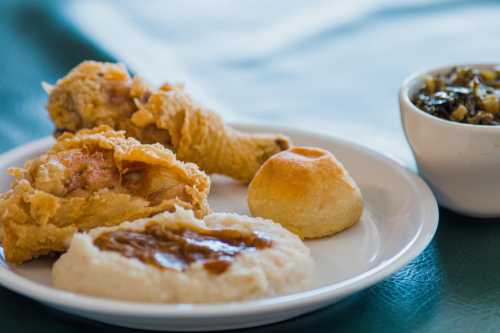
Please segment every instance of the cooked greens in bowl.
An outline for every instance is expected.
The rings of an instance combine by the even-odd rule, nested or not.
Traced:
[[[456,122],[479,125],[500,125],[500,68],[490,69],[477,69],[464,66],[462,67],[454,67],[450,71],[440,74],[425,76],[423,85],[411,99],[414,104],[420,109],[427,113],[440,118]]]

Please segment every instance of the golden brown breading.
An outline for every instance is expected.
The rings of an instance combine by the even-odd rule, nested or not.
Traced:
[[[117,132],[106,126],[102,126],[91,130],[82,130],[73,135],[68,133],[62,135],[48,152],[36,159],[26,162],[23,168],[10,168],[10,172],[15,178],[11,189],[0,196],[0,205],[2,209],[0,223],[3,227],[3,246],[7,261],[19,263],[52,252],[60,252],[66,249],[68,239],[78,230],[88,230],[95,227],[115,225],[125,221],[150,216],[163,211],[172,211],[176,205],[193,210],[198,217],[202,217],[209,212],[207,201],[210,184],[209,179],[195,164],[179,162],[172,152],[159,144],[145,145],[132,138],[125,138],[125,132]]]
[[[131,78],[122,65],[86,61],[76,67],[53,87],[47,86],[49,97],[47,108],[58,132],[73,131],[105,124],[117,129],[126,131],[128,135],[136,138],[144,143],[160,143],[174,150],[180,160],[196,163],[200,168],[209,173],[221,173],[246,182],[250,181],[262,163],[274,154],[289,148],[289,141],[285,136],[268,134],[249,134],[240,132],[225,125],[220,116],[198,105],[183,91],[182,87],[165,84],[158,91],[153,91],[137,77]]]

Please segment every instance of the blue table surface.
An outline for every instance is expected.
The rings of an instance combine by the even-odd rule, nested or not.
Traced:
[[[393,1],[275,1],[271,2],[243,1],[86,1],[46,2],[5,0],[0,3],[0,53],[2,73],[0,77],[0,152],[51,133],[52,126],[44,109],[46,97],[40,86],[41,81],[53,82],[82,60],[89,59],[123,62],[155,84],[164,80],[185,82],[187,89],[230,120],[265,122],[325,132],[367,145],[412,168],[414,162],[402,131],[398,114],[397,91],[403,79],[415,70],[451,63],[497,62],[500,55],[500,3],[496,1]],[[310,328],[320,332],[361,332],[372,331],[395,332],[490,332],[500,331],[500,224],[495,220],[476,220],[441,209],[440,226],[432,243],[418,258],[384,281],[326,309],[279,324],[246,330],[252,332],[299,332]],[[0,287],[0,321],[3,332],[127,331],[122,329],[64,315]]]

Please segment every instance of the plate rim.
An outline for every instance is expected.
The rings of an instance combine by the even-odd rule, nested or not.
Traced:
[[[10,290],[35,300],[61,308],[69,308],[80,311],[134,317],[165,318],[188,318],[227,317],[237,315],[255,315],[286,311],[299,307],[314,307],[370,287],[396,272],[420,254],[429,244],[435,235],[439,222],[439,209],[432,191],[420,177],[393,159],[365,146],[322,131],[313,132],[292,127],[240,122],[231,125],[239,129],[259,132],[268,131],[281,132],[293,137],[293,133],[323,140],[335,141],[356,151],[360,151],[384,162],[392,168],[398,169],[409,182],[414,184],[415,192],[422,206],[429,208],[422,211],[424,221],[415,236],[391,258],[362,273],[344,281],[314,289],[293,294],[249,301],[211,304],[169,304],[132,302],[108,299],[76,294],[40,284],[17,274],[0,265],[0,284]],[[0,154],[0,168],[4,168],[5,161],[46,147],[55,140],[49,136],[19,146]]]

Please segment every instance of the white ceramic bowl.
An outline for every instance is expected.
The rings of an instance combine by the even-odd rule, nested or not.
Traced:
[[[366,207],[360,222],[347,230],[330,237],[305,241],[316,263],[313,282],[310,288],[300,293],[249,301],[215,304],[166,304],[138,303],[104,299],[72,293],[53,288],[51,281],[52,262],[49,258],[35,260],[21,265],[11,265],[5,261],[0,245],[0,285],[66,312],[107,323],[134,328],[169,331],[204,331],[243,328],[273,323],[301,315],[334,303],[352,294],[375,284],[406,265],[425,249],[437,229],[439,216],[436,201],[430,190],[419,177],[388,158],[359,145],[323,134],[280,127],[244,124],[234,125],[237,129],[248,132],[281,133],[289,136],[296,145],[315,146],[332,151],[344,165],[361,189]],[[208,205],[215,211],[249,214],[246,199],[247,187],[226,177],[213,176]],[[32,159],[46,151],[53,143],[53,138],[47,138],[19,147],[0,156],[0,192],[7,191],[13,179],[4,172],[7,167],[22,165],[26,160]],[[405,279],[405,283],[414,284],[413,279]],[[9,328],[3,330],[0,322],[0,332],[10,332]],[[273,331],[288,331],[276,327]]]
[[[449,121],[428,114],[418,108],[411,102],[410,98],[423,84],[423,75],[447,72],[454,66],[450,66],[414,74],[405,80],[401,88],[399,97],[402,122],[407,139],[410,144],[416,160],[419,173],[428,182],[441,205],[463,214],[476,217],[500,217],[500,126],[471,125]],[[492,64],[466,64],[470,67],[482,69],[494,68],[498,65]]]

